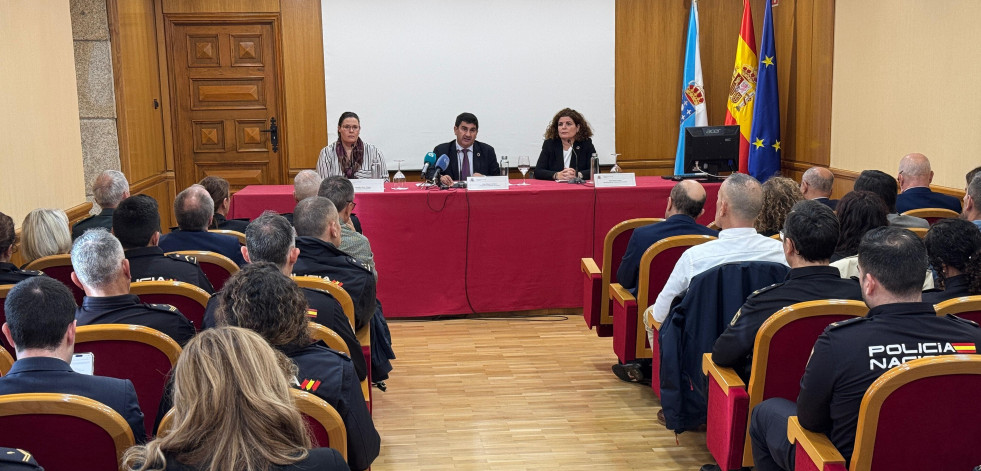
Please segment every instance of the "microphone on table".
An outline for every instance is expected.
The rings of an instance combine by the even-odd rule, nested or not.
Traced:
[[[578,170],[578,155],[575,149],[575,143],[573,143],[572,149],[573,161],[573,168],[575,172],[575,177],[568,182],[574,184],[584,184],[584,180],[581,176],[581,174]]]
[[[436,161],[436,156],[434,152],[430,152],[426,154],[424,159],[424,163],[422,167],[421,174],[422,178],[425,180],[427,174],[431,167],[435,165]]]
[[[443,173],[446,171],[449,164],[449,158],[446,154],[442,154],[438,159],[435,164],[435,170],[431,179],[431,183],[435,185],[439,185],[442,187],[439,180]]]

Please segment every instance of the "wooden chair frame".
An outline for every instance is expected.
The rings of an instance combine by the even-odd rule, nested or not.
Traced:
[[[0,313],[3,313],[3,317],[0,321],[1,325],[5,320],[6,315],[3,306],[3,304],[9,292],[15,285],[13,284],[6,284],[4,285],[0,285]],[[7,348],[0,348],[0,350],[3,350],[8,353],[8,357],[17,354],[13,349],[13,345],[7,346],[6,338],[1,342],[3,346],[9,347],[9,351]],[[1,373],[5,375],[9,368]]]
[[[137,342],[151,346],[165,354],[171,362],[173,368],[176,363],[182,350],[179,344],[167,335],[157,330],[145,326],[128,324],[92,324],[77,327],[75,339],[76,349],[84,351],[84,343],[99,341],[122,341]]]
[[[352,298],[342,287],[316,276],[292,276],[293,279],[301,288],[316,289],[328,292],[331,295],[339,302],[353,329],[355,325],[355,312]]]
[[[347,434],[343,420],[335,409],[328,403],[319,397],[307,392],[291,388],[290,393],[301,413],[312,418],[322,425],[326,431],[330,442],[329,447],[339,451],[344,459],[347,460]]]
[[[138,282],[132,282],[130,286],[130,293],[138,296],[155,294],[178,296],[186,298],[200,305],[203,313],[206,309],[211,296],[205,291],[199,287],[189,283],[177,281],[142,281]],[[196,322],[194,326],[196,331],[202,330],[202,322]]]
[[[208,232],[232,236],[237,238],[239,242],[242,246],[246,245],[246,237],[244,233],[232,230],[220,229],[209,229]]]
[[[35,260],[29,263],[24,269],[27,270],[33,270],[42,271],[47,268],[53,267],[72,266],[70,254],[58,254],[54,255],[46,256]]]
[[[205,251],[186,250],[169,252],[165,254],[177,254],[192,257],[200,264],[203,263],[213,264],[228,272],[230,277],[239,271],[239,266],[229,258],[221,254],[215,252]],[[216,291],[220,289],[220,285],[209,278],[209,283],[210,281]]]
[[[925,219],[930,223],[931,227],[937,220],[947,218],[956,218],[960,217],[960,214],[952,210],[944,208],[920,208],[916,209],[912,209],[901,214]]]
[[[981,295],[975,295],[973,296],[967,296],[949,299],[936,304],[934,306],[938,316],[945,316],[948,314],[958,315],[957,314],[969,311],[981,311]]]
[[[981,374],[981,356],[971,355],[945,355],[916,359],[901,366],[890,369],[873,382],[863,397],[860,408],[853,455],[848,469],[852,471],[867,471],[871,469],[878,419],[883,404],[890,395],[899,388],[920,379],[937,376],[948,375]],[[826,435],[803,429],[795,415],[788,419],[788,440],[802,447],[819,470],[832,469],[845,470],[845,460]]]
[[[929,229],[918,227],[907,228],[921,239],[924,239]]]
[[[80,396],[67,394],[47,393],[23,393],[0,396],[0,416],[9,416],[30,414],[49,415],[62,415],[76,417],[92,423],[106,431],[114,442],[117,463],[121,463],[122,457],[126,450],[136,444],[131,427],[121,415],[111,408],[95,400]]]
[[[0,348],[0,377],[6,376],[12,367],[15,360],[11,354],[5,349]]]

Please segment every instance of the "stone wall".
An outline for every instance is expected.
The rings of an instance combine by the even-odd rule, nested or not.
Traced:
[[[114,85],[106,0],[70,0],[70,4],[79,106],[79,111],[86,196],[91,200],[91,183],[100,172],[109,169],[120,169],[119,148],[116,121],[116,107],[114,99]],[[99,212],[99,208],[94,206],[93,213]]]

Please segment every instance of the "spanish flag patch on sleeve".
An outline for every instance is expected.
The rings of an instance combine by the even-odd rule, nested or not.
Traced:
[[[952,347],[955,349],[958,354],[976,354],[976,343],[951,343]]]
[[[321,381],[317,380],[317,381],[309,379],[305,379],[300,383],[300,388],[305,391],[314,392],[319,388]]]
[[[318,313],[319,312],[315,309],[307,309],[306,313],[307,317],[312,318],[316,318]]]

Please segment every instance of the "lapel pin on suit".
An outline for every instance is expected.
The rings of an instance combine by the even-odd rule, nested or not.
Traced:
[[[479,152],[475,154],[476,157],[480,157],[481,155]]]
[[[576,146],[575,149],[578,150],[580,149],[580,146]]]

